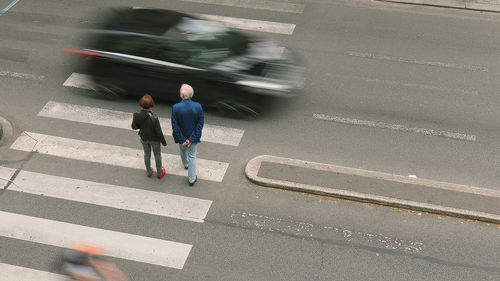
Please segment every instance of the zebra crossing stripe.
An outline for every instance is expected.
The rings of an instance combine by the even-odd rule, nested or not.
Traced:
[[[66,276],[58,274],[47,272],[29,268],[23,267],[2,263],[0,263],[1,280],[4,281],[41,281],[39,280],[48,281],[66,281],[70,280]]]
[[[201,199],[132,188],[69,178],[54,176],[45,174],[26,171],[19,172],[15,179],[16,185],[10,185],[8,190],[33,194],[97,205],[156,215],[197,222],[203,222],[213,201]],[[13,174],[14,170],[0,166],[0,175],[5,174]]]
[[[173,268],[182,269],[192,248],[192,245],[114,231],[84,226],[63,222],[0,211],[0,236],[8,237],[25,241],[60,247],[67,248],[78,242],[88,243],[101,246],[106,250],[105,254],[113,257]]]
[[[32,151],[48,155],[71,159],[91,162],[124,167],[144,170],[143,150],[136,149],[125,147],[79,140],[48,135],[29,132],[23,132],[10,147],[12,149],[31,152]],[[228,163],[202,159],[197,158],[197,174],[198,178],[217,182],[221,182],[229,165]],[[187,176],[187,172],[183,167],[181,161],[180,156],[170,154],[162,153],[162,160],[166,173],[183,176]]]
[[[76,73],[72,73],[68,79],[63,83],[63,86],[70,87],[79,88],[89,90],[94,90],[93,83],[89,76],[84,74]]]
[[[296,25],[294,24],[283,23],[250,19],[229,17],[224,16],[201,14],[194,14],[194,15],[206,20],[221,22],[226,26],[232,28],[255,31],[271,33],[283,34],[288,35],[292,35]]]
[[[131,130],[132,114],[128,112],[117,111],[93,107],[49,101],[37,115],[40,116],[90,124]],[[220,126],[215,125],[205,124],[202,133],[202,141],[233,146],[238,146],[243,136],[244,130]],[[171,119],[167,118],[159,118],[163,133],[168,136],[172,136]]]
[[[193,2],[197,3],[218,5],[227,6],[246,8],[275,11],[281,12],[296,13],[298,14],[303,13],[305,5],[303,4],[288,3],[282,2],[262,0],[182,0],[188,2]]]
[[[7,186],[10,180],[16,171],[13,169],[2,167],[0,166],[0,183],[2,183],[0,186],[4,187]]]
[[[283,23],[267,21],[239,18],[222,16],[203,14],[193,14],[194,16],[210,21],[214,21],[219,22],[223,24],[228,27],[233,28],[247,30],[263,32],[283,34],[290,35],[292,34],[296,25],[294,24]],[[144,9],[146,8],[135,6],[134,5],[133,9]]]

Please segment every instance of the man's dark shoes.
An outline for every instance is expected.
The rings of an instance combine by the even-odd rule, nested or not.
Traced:
[[[192,186],[196,183],[197,179],[197,175],[195,179],[193,182],[189,182],[189,185]]]
[[[184,166],[185,169],[188,170],[188,166]]]
[[[162,174],[157,176],[160,180],[163,176],[164,176],[166,172],[164,168],[162,168]]]
[[[153,174],[153,172],[154,172],[152,168],[151,169],[150,167],[151,171],[148,175],[147,173],[147,177],[151,178]]]

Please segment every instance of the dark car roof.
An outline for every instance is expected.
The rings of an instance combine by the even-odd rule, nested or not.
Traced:
[[[231,57],[244,54],[247,50],[250,37],[228,29],[215,30],[211,33],[209,24],[204,24],[200,34],[196,32],[199,27],[196,23],[191,25],[185,23],[191,21],[196,22],[198,18],[182,13],[170,10],[138,8],[114,8],[99,27],[91,32],[92,36],[87,44],[88,49],[123,54],[176,62],[198,67],[216,64],[226,60]],[[179,32],[179,26],[189,29]],[[205,31],[207,36],[203,36]]]
[[[112,14],[102,27],[104,30],[113,30],[147,34],[156,35],[162,35],[170,28],[178,23],[182,18],[188,16],[182,13],[168,10],[140,8],[116,8],[112,10]]]

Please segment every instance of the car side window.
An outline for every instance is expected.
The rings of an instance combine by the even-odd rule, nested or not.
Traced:
[[[156,59],[164,61],[182,64],[187,64],[187,60],[189,59],[190,55],[189,55],[191,48],[189,45],[182,42],[177,42],[173,41],[167,42],[165,41],[158,45],[158,50]]]
[[[196,42],[187,42],[183,40],[170,40],[166,45],[162,46],[161,54],[159,59],[166,61],[178,63],[198,67],[212,65],[228,57],[228,50],[225,48],[208,48]]]

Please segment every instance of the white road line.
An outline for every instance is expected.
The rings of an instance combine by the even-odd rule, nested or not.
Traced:
[[[93,83],[88,75],[76,73],[72,73],[69,78],[67,78],[63,85],[64,86],[78,88],[89,90],[94,90]]]
[[[344,52],[344,55],[358,57],[373,59],[381,60],[394,61],[403,63],[407,63],[432,66],[464,70],[471,71],[476,71],[489,72],[488,68],[484,66],[467,65],[463,65],[452,63],[448,63],[427,61],[398,57],[387,56],[385,55],[380,55],[369,53],[364,53],[352,51]]]
[[[342,117],[325,115],[326,114],[313,114],[313,118],[320,120],[329,121],[346,124],[380,128],[389,129],[406,132],[418,133],[426,135],[443,137],[460,140],[471,141],[476,141],[476,135],[471,135],[459,133],[444,131],[439,131],[430,129],[420,128],[412,128],[397,124],[392,124],[374,121],[354,119]]]
[[[31,74],[15,72],[7,71],[0,71],[0,76],[3,77],[19,78],[29,80],[41,81],[42,80],[45,78],[42,74],[42,76],[39,76]]]
[[[294,24],[283,23],[266,21],[238,18],[221,16],[214,15],[198,14],[193,14],[203,19],[220,22],[231,28],[264,32],[281,34],[292,35],[296,25]]]
[[[69,281],[70,279],[63,275],[47,272],[29,268],[23,267],[2,263],[0,263],[1,281],[41,281],[39,280],[47,281]]]
[[[197,222],[203,222],[213,201],[201,199],[132,188],[69,178],[61,177],[26,171],[21,171],[15,178],[16,185],[11,185],[7,190],[27,193],[68,200],[133,211]],[[13,174],[13,169],[0,167],[0,175],[5,174]]]
[[[37,115],[40,116],[78,122],[102,126],[131,130],[132,113],[111,110],[71,104],[49,101]],[[205,124],[202,134],[202,141],[204,141],[226,145],[234,146],[238,146],[244,133],[244,130],[214,125]],[[171,119],[167,118],[159,118],[163,133],[168,136],[172,136]]]
[[[188,2],[193,2],[198,3],[219,5],[237,7],[248,8],[266,10],[282,12],[295,13],[300,14],[304,12],[305,5],[301,4],[289,3],[273,1],[261,0],[182,0]]]
[[[330,74],[326,75],[342,78],[352,79],[357,80],[361,80],[367,82],[377,83],[382,84],[393,85],[407,87],[411,87],[418,88],[426,90],[431,90],[448,92],[455,93],[461,93],[469,95],[475,95],[475,96],[479,95],[479,92],[475,90],[464,90],[462,89],[441,87],[430,85],[421,84],[405,82],[400,81],[388,80],[379,79],[366,77],[356,76],[344,75]]]
[[[192,247],[192,245],[153,238],[113,231],[78,225],[46,219],[22,215],[0,211],[0,236],[48,245],[67,248],[78,242],[88,243],[101,246],[106,250],[105,254],[109,256],[135,261],[179,269],[183,268]]]
[[[91,162],[124,167],[144,170],[143,151],[126,147],[117,146],[47,135],[29,132],[23,132],[11,146],[11,149],[15,149],[29,152],[34,151],[43,154],[71,159]],[[197,159],[197,174],[198,178],[212,181],[221,182],[229,165],[228,163],[202,159]],[[162,160],[166,173],[183,176],[187,176],[187,172],[183,167],[181,161],[180,156],[170,154],[162,153]]]

